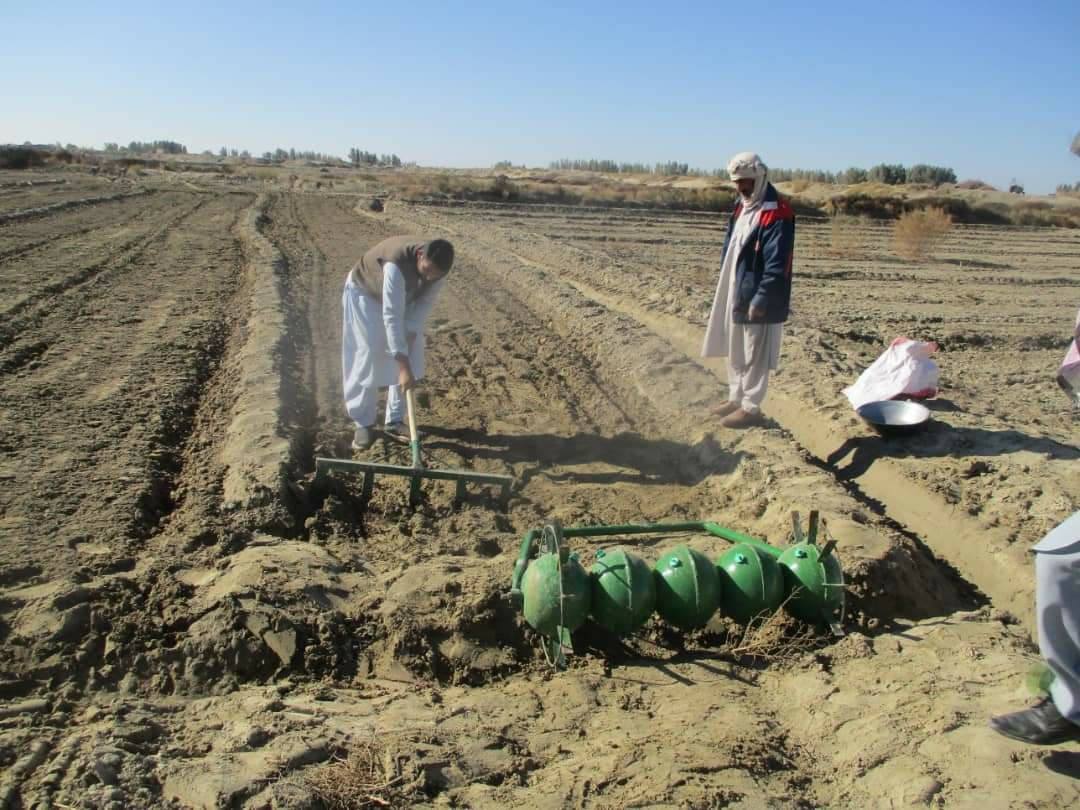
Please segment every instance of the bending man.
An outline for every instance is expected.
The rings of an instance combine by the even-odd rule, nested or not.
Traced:
[[[740,198],[731,217],[722,252],[720,274],[702,350],[702,357],[727,357],[728,401],[713,410],[727,428],[744,428],[761,422],[760,410],[766,394],[770,370],[777,369],[784,324],[789,315],[795,222],[791,205],[779,198],[776,190],[767,180],[767,167],[755,153],[738,153],[729,163],[728,171],[737,188]]]
[[[379,386],[389,386],[385,416],[387,434],[399,438],[408,436],[402,395],[424,374],[424,326],[454,260],[454,248],[443,238],[426,241],[406,236],[384,240],[369,250],[349,272],[343,295],[342,373],[346,410],[356,426],[352,446],[363,451],[372,444]]]

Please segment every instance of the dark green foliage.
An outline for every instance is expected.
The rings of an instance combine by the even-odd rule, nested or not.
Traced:
[[[354,147],[349,150],[349,161],[353,166],[366,165],[370,166],[379,165],[398,167],[402,165],[401,159],[395,154],[389,154],[377,155],[371,152],[363,151]]]
[[[934,166],[923,164],[916,164],[907,170],[907,182],[926,184],[937,186],[946,183],[956,183],[956,173],[950,168]]]
[[[33,148],[24,146],[1,146],[0,151],[0,168],[7,169],[26,169],[42,165],[44,161],[44,156],[42,152]]]
[[[897,164],[883,164],[872,167],[869,171],[869,179],[873,181],[890,185],[897,185],[907,183],[907,172],[904,166]]]

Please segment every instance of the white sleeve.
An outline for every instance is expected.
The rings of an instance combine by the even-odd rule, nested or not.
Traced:
[[[408,355],[408,345],[406,339],[405,317],[406,313],[406,282],[399,268],[393,262],[388,262],[383,264],[382,314],[387,340],[387,348],[391,355]]]
[[[422,333],[427,320],[446,281],[445,276],[430,285],[408,310],[405,322],[405,326],[407,334],[418,334]]]

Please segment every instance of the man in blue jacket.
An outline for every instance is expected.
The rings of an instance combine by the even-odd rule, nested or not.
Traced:
[[[1031,708],[991,718],[990,724],[993,729],[1010,738],[1032,744],[1047,745],[1080,740],[1080,512],[1076,512],[1050,532],[1035,546],[1036,604],[1039,649],[1054,676],[1048,695]]]
[[[728,171],[738,190],[739,198],[730,221],[722,252],[719,278],[702,349],[702,357],[727,357],[728,401],[714,409],[713,414],[723,417],[722,425],[731,428],[743,428],[761,423],[760,409],[767,391],[769,373],[777,368],[784,323],[789,315],[795,223],[794,212],[767,180],[767,167],[755,153],[743,152],[730,159]]]

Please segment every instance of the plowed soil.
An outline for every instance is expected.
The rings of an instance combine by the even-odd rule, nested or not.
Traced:
[[[993,734],[986,719],[1031,699],[1033,576],[1029,545],[1080,505],[1077,424],[1053,381],[1078,306],[1080,234],[1050,229],[956,228],[929,261],[895,259],[887,225],[799,221],[794,312],[760,429],[726,431],[708,411],[726,396],[722,366],[697,357],[726,223],[713,215],[501,205],[389,205],[375,215],[364,198],[306,184],[232,184],[156,175],[112,181],[69,172],[0,175],[0,766],[0,807],[63,808],[426,806],[487,807],[1066,807],[1080,801],[1080,752],[1073,746],[1034,750]],[[683,634],[655,620],[621,643],[586,625],[566,671],[556,672],[506,595],[522,535],[553,518],[570,525],[710,520],[781,546],[791,541],[791,512],[821,510],[850,584],[843,638],[779,620],[748,634],[719,616],[703,631]],[[314,478],[316,456],[353,457],[340,391],[341,288],[349,266],[376,241],[403,232],[451,238],[459,257],[431,321],[419,419],[425,465],[513,475],[509,505],[476,485],[459,505],[451,483],[427,481],[419,508],[407,508],[408,481],[380,475],[365,510],[356,477]],[[942,388],[926,431],[903,439],[877,438],[853,413],[840,392],[899,334],[939,342]],[[651,564],[678,542],[717,557],[726,542],[695,534],[572,543],[588,566],[600,545],[632,547]],[[363,459],[408,465],[408,447],[380,435]],[[342,760],[367,763],[350,792]]]

